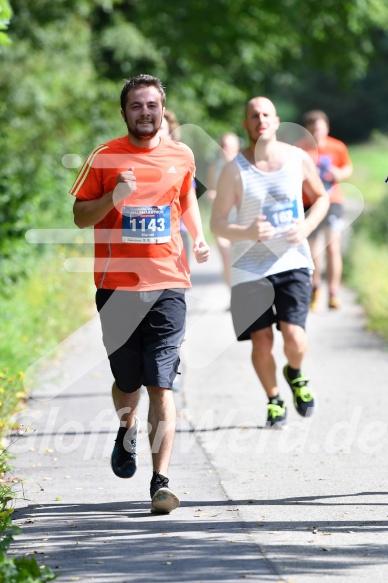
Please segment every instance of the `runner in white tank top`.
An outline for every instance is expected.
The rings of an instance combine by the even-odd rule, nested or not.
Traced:
[[[314,164],[307,154],[300,149],[277,141],[276,134],[280,122],[273,103],[265,97],[255,97],[247,103],[243,124],[249,138],[249,145],[223,171],[218,183],[217,195],[213,207],[211,226],[215,234],[230,239],[233,245],[232,270],[232,316],[237,339],[252,341],[252,363],[268,397],[268,426],[278,427],[286,423],[286,405],[280,396],[273,353],[273,324],[277,325],[283,336],[285,354],[288,361],[283,370],[286,381],[292,390],[294,404],[298,413],[304,417],[312,414],[315,404],[313,392],[307,386],[308,380],[302,372],[301,367],[307,344],[305,325],[311,294],[311,272],[313,265],[306,238],[323,219],[328,209],[329,201]],[[302,186],[313,202],[308,216],[304,217],[302,199]],[[228,215],[234,205],[237,209],[236,222],[229,222]]]

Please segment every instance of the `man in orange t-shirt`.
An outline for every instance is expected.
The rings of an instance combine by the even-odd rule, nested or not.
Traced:
[[[303,124],[313,137],[319,149],[314,149],[307,142],[304,148],[312,157],[318,169],[322,181],[330,196],[330,208],[325,218],[319,226],[309,237],[310,246],[315,268],[313,275],[313,292],[311,304],[311,309],[315,310],[319,309],[321,277],[321,267],[320,232],[324,233],[326,249],[326,267],[329,292],[328,307],[334,309],[341,307],[337,293],[340,287],[342,272],[341,235],[343,227],[343,210],[344,194],[338,182],[345,180],[351,176],[353,169],[346,145],[341,141],[329,136],[329,121],[327,116],[323,111],[315,110],[304,113]],[[311,205],[307,195],[303,194],[305,210],[306,212]]]
[[[153,474],[150,487],[152,513],[169,513],[179,505],[179,499],[168,486],[167,472],[174,439],[176,411],[171,389],[179,363],[179,349],[184,337],[186,308],[184,291],[190,286],[189,270],[180,232],[181,216],[193,240],[193,252],[199,264],[208,260],[210,250],[204,238],[197,200],[191,188],[195,167],[192,151],[182,143],[163,139],[158,134],[164,112],[165,92],[160,79],[147,75],[139,75],[126,82],[121,93],[121,114],[127,126],[128,134],[97,147],[89,156],[80,171],[70,192],[77,198],[74,204],[74,221],[80,228],[95,226],[95,263],[96,303],[100,316],[104,341],[114,379],[112,390],[113,401],[121,423],[111,458],[112,471],[120,478],[131,478],[137,469],[136,438],[138,427],[137,409],[142,384],[147,387],[149,398],[150,443],[153,463]]]

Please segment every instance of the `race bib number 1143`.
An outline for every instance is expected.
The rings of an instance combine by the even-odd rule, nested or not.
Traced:
[[[171,215],[170,206],[124,206],[122,210],[122,241],[128,243],[165,243],[171,241]]]

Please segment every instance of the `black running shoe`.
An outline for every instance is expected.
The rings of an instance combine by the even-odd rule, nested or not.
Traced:
[[[288,375],[288,369],[289,365],[288,364],[284,366],[283,372],[284,376],[292,391],[294,396],[294,403],[296,410],[301,416],[306,417],[310,416],[313,414],[315,406],[314,395],[307,385],[310,380],[301,373],[301,376],[295,379],[290,379]]]
[[[286,424],[287,410],[284,401],[278,399],[274,399],[267,404],[268,416],[266,426],[272,428],[283,428]]]
[[[135,419],[135,424],[133,428],[120,427],[118,431],[111,457],[111,466],[115,475],[121,478],[130,478],[135,474],[137,467],[136,440],[139,422],[137,416]]]
[[[150,486],[151,506],[151,513],[156,514],[168,514],[173,510],[179,506],[180,502],[178,498],[171,490],[168,486],[169,480],[168,478],[154,471]]]

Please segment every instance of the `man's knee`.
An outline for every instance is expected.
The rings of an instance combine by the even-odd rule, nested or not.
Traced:
[[[284,342],[288,344],[293,344],[297,346],[305,344],[306,340],[306,333],[304,328],[298,325],[286,323],[281,323],[281,330],[283,334]]]
[[[253,350],[262,352],[267,353],[272,351],[274,338],[273,337],[273,333],[272,328],[265,328],[251,333],[251,338],[253,346]]]
[[[166,388],[153,386],[147,386],[147,389],[149,397],[151,401],[162,402],[167,399],[170,399],[172,396],[172,391],[170,388]]]

